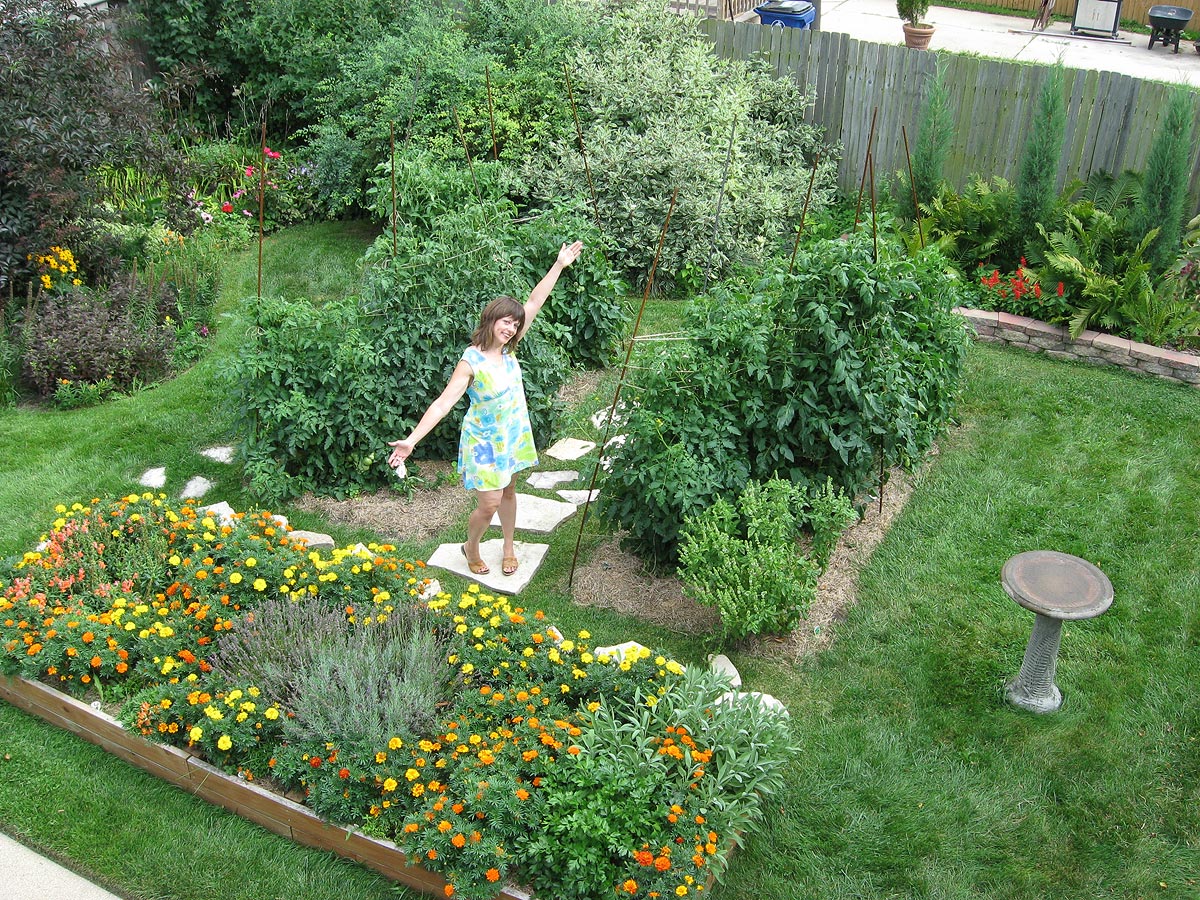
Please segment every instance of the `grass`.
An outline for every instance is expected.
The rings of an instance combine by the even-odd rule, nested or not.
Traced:
[[[960,423],[924,470],[908,505],[862,573],[859,599],[827,652],[796,667],[766,656],[732,654],[747,683],[787,702],[801,748],[790,793],[768,815],[768,829],[736,856],[719,898],[989,898],[1194,898],[1200,891],[1200,725],[1194,686],[1200,682],[1200,391],[1127,374],[1062,363],[978,345],[970,352]],[[302,848],[170,788],[64,733],[0,703],[0,826],[136,898],[373,898],[406,893],[360,868]],[[0,448],[10,462],[0,480],[0,553],[24,550],[59,500],[101,491],[124,492],[143,467],[164,464],[192,474],[195,449],[232,436],[211,380],[237,335],[224,333],[205,362],[178,380],[110,407],[73,413],[7,412],[0,415]],[[1112,578],[1117,600],[1105,616],[1065,628],[1057,678],[1066,700],[1060,713],[1042,717],[1012,709],[1003,702],[1003,682],[1016,673],[1032,622],[999,587],[999,570],[1009,555],[1035,547],[1063,550],[1091,559]],[[633,638],[698,662],[702,643],[603,610],[575,607],[565,589],[577,532],[570,525],[549,538],[548,561],[521,600],[569,630],[586,627],[600,644]],[[270,268],[313,267],[344,273],[327,291],[354,290],[353,258],[365,241],[324,226],[289,232],[268,245]],[[253,284],[254,254],[237,261],[221,306],[228,312]],[[573,415],[572,434],[591,438],[585,416],[611,399],[617,374],[608,372],[595,395]],[[678,319],[678,306],[655,300],[642,333],[670,331]],[[243,504],[236,467],[221,473],[220,498]],[[604,537],[592,518],[582,538],[584,554]],[[150,440],[124,438],[130,420],[155,430]],[[436,542],[403,550],[424,557]],[[359,539],[314,521],[342,540]]]

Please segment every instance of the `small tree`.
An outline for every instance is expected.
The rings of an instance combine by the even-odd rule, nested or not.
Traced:
[[[1146,258],[1154,272],[1164,271],[1174,260],[1179,250],[1187,189],[1188,163],[1195,120],[1194,96],[1187,89],[1177,88],[1171,93],[1165,114],[1147,161],[1141,192],[1132,222],[1132,240],[1137,243],[1154,228],[1160,229],[1148,247]]]
[[[916,203],[927,204],[937,196],[943,181],[943,168],[950,144],[954,135],[955,124],[946,87],[944,66],[938,61],[931,79],[921,114],[918,139],[912,157],[912,183],[915,187]],[[916,214],[913,204],[914,191],[906,171],[897,181],[895,197],[899,214],[906,218],[913,218]]]
[[[906,22],[914,26],[921,24],[928,11],[929,5],[929,0],[897,0],[897,11],[899,16]]]
[[[1065,105],[1063,87],[1063,66],[1056,64],[1048,70],[1040,92],[1037,112],[1022,154],[1013,219],[1010,225],[1010,241],[1012,245],[1022,244],[1024,235],[1036,234],[1035,226],[1039,223],[1047,224],[1053,209],[1056,179],[1065,131]]]

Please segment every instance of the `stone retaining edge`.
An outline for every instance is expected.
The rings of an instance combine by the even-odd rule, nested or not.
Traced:
[[[223,808],[295,842],[350,859],[422,893],[443,897],[446,880],[441,876],[410,863],[406,855],[394,843],[326,822],[306,807],[262,787],[227,774],[217,768],[173,746],[154,743],[124,729],[120,722],[107,714],[43,684],[23,678],[0,676],[0,699],[96,745],[131,764],[198,797]],[[527,893],[510,885],[497,894],[497,900],[531,900]]]
[[[1200,355],[1170,350],[1094,331],[1085,331],[1073,341],[1066,326],[1053,326],[1035,319],[1000,312],[957,308],[979,340],[1007,345],[1042,353],[1056,359],[1072,360],[1097,365],[1110,365],[1172,381],[1200,387]]]

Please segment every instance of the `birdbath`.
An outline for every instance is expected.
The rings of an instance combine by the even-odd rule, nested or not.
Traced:
[[[1111,582],[1100,569],[1086,560],[1060,552],[1039,550],[1020,553],[1009,559],[1002,568],[1001,583],[1008,596],[1021,606],[1037,614],[1019,673],[1007,686],[1007,699],[1015,705],[1039,713],[1055,712],[1061,705],[1062,695],[1055,682],[1056,666],[1063,621],[1088,619],[1100,615],[1110,607],[1114,596]]]

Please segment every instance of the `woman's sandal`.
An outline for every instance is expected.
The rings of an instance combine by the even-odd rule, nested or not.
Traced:
[[[510,576],[516,573],[519,567],[519,561],[517,557],[513,556],[505,556],[502,561],[502,571],[505,576]]]
[[[479,575],[486,575],[490,573],[490,568],[481,559],[472,561],[468,555],[465,544],[459,546],[462,554],[467,561],[469,570],[474,574]]]

